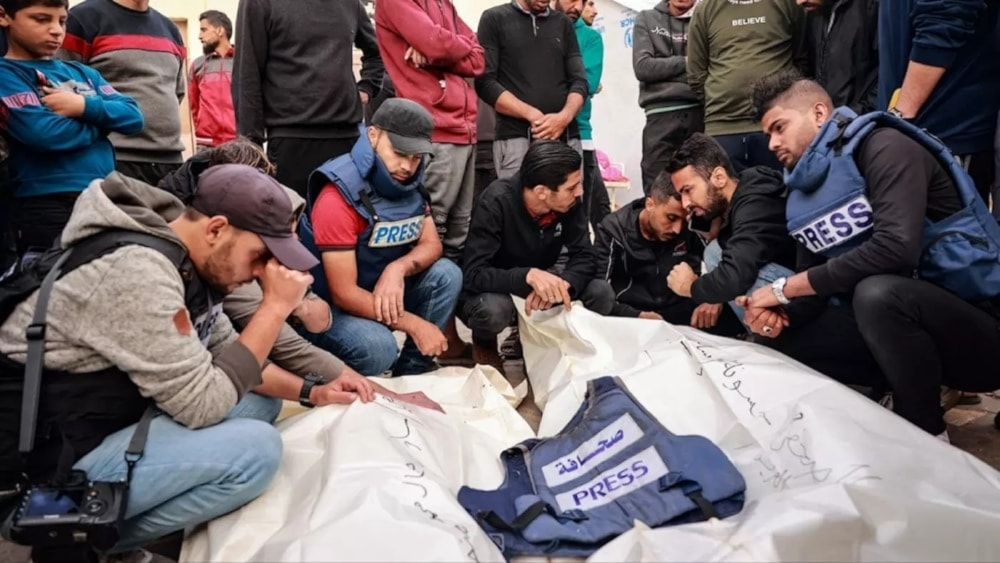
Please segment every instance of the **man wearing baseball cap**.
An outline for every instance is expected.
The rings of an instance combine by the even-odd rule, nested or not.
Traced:
[[[413,100],[389,99],[376,111],[365,134],[360,137],[350,153],[327,162],[310,175],[309,200],[314,203],[298,229],[304,242],[313,245],[323,264],[312,271],[317,280],[313,290],[339,310],[332,328],[322,335],[303,335],[325,348],[363,375],[377,375],[391,369],[394,375],[419,374],[436,368],[434,358],[447,350],[450,344],[442,331],[453,312],[461,286],[461,272],[455,264],[442,257],[442,244],[429,211],[427,192],[422,184],[426,158],[433,158],[432,116]],[[408,336],[401,352],[392,333],[398,329]]]
[[[38,427],[57,428],[71,446],[73,467],[95,481],[119,481],[126,473],[125,452],[141,412],[152,402],[163,414],[152,419],[144,454],[131,476],[127,512],[115,551],[128,550],[175,531],[186,529],[231,511],[257,497],[268,486],[281,458],[281,438],[272,426],[282,402],[249,391],[266,392],[274,364],[261,369],[287,316],[299,305],[313,278],[304,272],[318,263],[293,235],[294,208],[278,182],[246,165],[219,165],[202,172],[188,207],[171,194],[115,172],[83,190],[61,238],[66,249],[105,232],[144,233],[162,242],[124,244],[65,273],[52,287],[48,305],[42,380],[43,395],[71,412],[54,415],[43,412]],[[0,382],[0,420],[12,420],[7,383],[23,378],[28,346],[26,335],[39,297],[36,291],[0,323]],[[221,311],[222,294],[254,279],[260,280],[263,303],[239,335]],[[9,424],[0,425],[0,443],[9,444]],[[187,251],[182,262],[177,247]]]

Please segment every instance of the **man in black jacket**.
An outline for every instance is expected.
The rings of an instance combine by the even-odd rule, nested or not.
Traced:
[[[614,316],[664,320],[672,324],[687,325],[703,329],[719,328],[724,335],[743,332],[737,318],[721,304],[698,303],[687,297],[682,297],[667,288],[666,276],[677,264],[684,263],[699,269],[704,248],[702,240],[686,226],[687,215],[679,195],[671,186],[669,173],[662,172],[649,187],[649,195],[637,200],[606,217],[597,227],[595,249],[598,278],[605,281],[599,287],[607,294],[602,302],[613,302],[610,311],[596,311]]]
[[[807,12],[807,37],[810,71],[817,82],[826,89],[836,106],[850,106],[858,115],[874,111],[878,92],[878,0],[796,0]]]
[[[320,164],[350,151],[358,137],[364,106],[378,94],[384,71],[371,21],[361,1],[298,0],[294,2],[280,2],[276,0],[241,0],[238,8],[232,90],[238,133],[260,144],[267,140],[268,158],[277,166],[276,179],[305,197],[308,177]],[[353,47],[362,50],[361,80],[355,83],[353,64]]]
[[[687,211],[709,220],[722,219],[722,225],[717,238],[705,251],[704,260],[708,273],[699,277],[686,262],[674,266],[667,279],[670,289],[679,295],[693,298],[695,303],[729,303],[738,318],[744,319],[744,311],[734,300],[762,287],[768,287],[776,280],[794,273],[801,253],[809,254],[787,233],[785,188],[781,174],[767,167],[754,167],[745,170],[737,177],[723,148],[712,138],[703,134],[695,134],[685,142],[672,158],[667,169]],[[762,343],[777,349],[816,370],[844,383],[878,386],[877,368],[851,317],[839,308],[829,306],[825,299],[804,299],[787,311],[796,321],[797,328]]]
[[[575,149],[557,141],[538,141],[530,145],[518,174],[495,181],[484,191],[474,210],[463,256],[463,291],[457,308],[459,317],[472,331],[474,359],[477,363],[491,365],[502,371],[502,362],[496,347],[496,336],[516,320],[516,310],[510,295],[526,298],[526,314],[561,304],[568,310],[572,299],[580,299],[589,310],[609,311],[612,303],[598,303],[599,295],[591,286],[594,281],[594,264],[586,214],[580,202],[582,187],[581,157]],[[567,250],[567,264],[561,270],[556,263],[564,246]]]

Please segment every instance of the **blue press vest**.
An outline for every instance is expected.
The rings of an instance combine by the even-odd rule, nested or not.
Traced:
[[[892,127],[913,139],[932,154],[946,171],[958,190],[963,209],[936,224],[925,218],[922,239],[923,249],[916,276],[946,289],[968,300],[988,299],[1000,294],[1000,228],[978,195],[973,181],[943,144],[927,132],[884,112],[875,112],[859,116],[849,108],[840,107],[822,128],[793,170],[785,173],[785,181],[789,189],[786,212],[788,230],[795,239],[814,253],[833,258],[856,248],[872,236],[875,216],[867,196],[867,185],[856,164],[854,153],[864,139],[877,127]]]
[[[424,222],[427,200],[423,188],[409,191],[401,199],[391,199],[381,196],[368,181],[374,169],[376,156],[366,135],[362,135],[349,154],[327,161],[311,174],[309,180],[307,211],[300,219],[299,228],[300,240],[318,257],[322,257],[315,244],[314,233],[309,217],[314,198],[327,183],[332,183],[367,222],[367,228],[359,235],[356,250],[356,259],[358,275],[357,286],[370,291],[374,288],[384,268],[390,263],[408,253],[420,238]],[[321,264],[312,270],[315,282],[313,288],[316,294],[330,302],[329,288]]]
[[[508,559],[517,555],[588,556],[602,545],[633,527],[633,521],[637,519],[652,527],[702,521],[712,517],[726,517],[738,513],[743,507],[745,485],[742,476],[719,448],[702,436],[678,436],[669,432],[633,398],[617,377],[606,376],[588,382],[587,396],[573,418],[558,435],[544,439],[530,439],[500,454],[506,469],[506,480],[495,492],[462,487],[457,499],[495,541]]]

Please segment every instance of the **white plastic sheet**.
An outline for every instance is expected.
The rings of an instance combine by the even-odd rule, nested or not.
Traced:
[[[978,460],[927,435],[863,397],[768,349],[650,320],[601,318],[577,306],[568,315],[557,310],[535,313],[519,329],[536,401],[544,411],[539,435],[549,435],[561,429],[582,402],[587,380],[606,374],[620,375],[633,394],[671,431],[704,435],[719,444],[744,475],[748,487],[745,511],[727,520],[650,530],[641,523],[594,554],[590,561],[801,561],[1000,560],[1000,475]],[[501,450],[532,435],[528,427],[510,405],[518,401],[508,384],[491,369],[467,371],[453,368],[436,375],[389,380],[385,384],[400,392],[421,390],[442,404],[448,414],[388,403],[319,408],[281,423],[286,452],[276,479],[264,495],[241,510],[213,522],[187,539],[182,561],[495,561],[502,556],[454,500],[461,485],[493,489],[504,477],[496,457]]]
[[[521,322],[520,330],[528,371],[538,404],[544,409],[539,436],[559,431],[573,415],[584,396],[587,380],[606,374],[620,375],[633,394],[673,433],[703,435],[718,443],[740,470],[748,484],[745,511],[727,520],[652,530],[641,524],[594,554],[590,561],[902,561],[1000,561],[1000,474],[972,456],[931,437],[866,398],[769,349],[655,321],[602,318],[577,306],[568,315],[553,311],[532,314],[532,323]]]

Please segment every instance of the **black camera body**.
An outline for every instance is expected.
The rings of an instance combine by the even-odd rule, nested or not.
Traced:
[[[100,482],[84,481],[79,483],[62,486],[36,486],[29,489],[24,495],[13,516],[9,533],[12,540],[23,545],[52,547],[88,544],[99,550],[109,549],[119,541],[120,523],[123,519],[129,487],[123,482]]]

